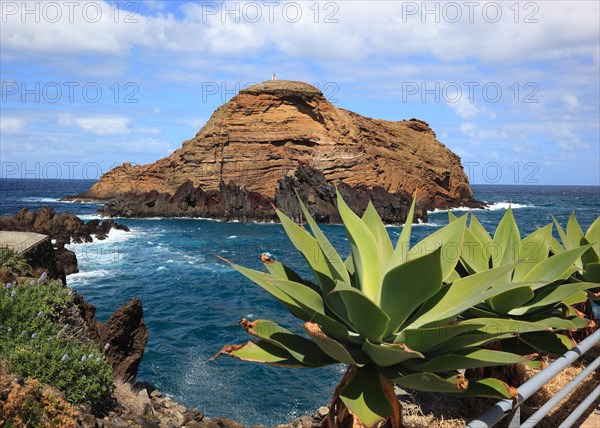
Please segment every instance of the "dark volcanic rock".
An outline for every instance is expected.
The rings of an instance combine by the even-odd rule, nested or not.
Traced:
[[[141,299],[135,298],[115,311],[105,323],[98,323],[98,329],[101,343],[106,343],[110,346],[107,351],[107,358],[113,367],[113,377],[129,381],[134,381],[138,368],[143,356],[148,337],[148,332],[144,320]]]
[[[55,241],[54,247],[56,258],[56,266],[60,276],[78,272],[76,255],[71,251],[66,249],[64,245],[72,243],[92,242],[94,234],[99,241],[105,239],[112,228],[129,231],[127,227],[116,223],[112,220],[94,220],[86,223],[72,213],[56,213],[52,208],[42,207],[37,212],[29,211],[25,208],[21,209],[18,213],[12,216],[0,216],[0,230],[33,232],[48,235]]]
[[[129,217],[199,217],[219,219],[227,221],[277,221],[274,205],[298,221],[300,212],[296,191],[307,205],[310,212],[321,223],[340,223],[341,219],[337,211],[335,186],[327,181],[323,173],[302,163],[280,179],[276,186],[274,199],[240,187],[233,183],[226,185],[222,182],[218,191],[205,191],[199,187],[195,188],[191,181],[184,182],[173,195],[152,191],[141,194],[137,193],[130,193],[114,198],[99,210],[107,216]],[[371,200],[385,223],[404,223],[412,200],[410,195],[401,190],[391,194],[379,186],[372,188],[360,185],[353,187],[342,182],[338,185],[340,192],[351,208],[361,214]],[[427,211],[418,203],[415,215],[415,220],[427,221]]]

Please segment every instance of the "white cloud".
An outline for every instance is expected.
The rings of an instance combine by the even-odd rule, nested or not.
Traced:
[[[0,132],[3,134],[19,134],[24,132],[27,124],[25,120],[17,118],[8,118],[2,117],[0,120]]]
[[[175,121],[176,123],[191,127],[192,128],[196,130],[199,130],[206,123],[206,119],[202,118],[180,118]]]
[[[477,124],[468,122],[470,123],[462,123],[459,127],[460,131],[464,134],[473,139],[478,140],[508,140],[508,135],[505,131],[501,131],[497,129],[486,129],[482,130],[478,129]]]
[[[576,96],[572,94],[564,95],[561,99],[565,106],[568,110],[575,110],[579,107],[580,103],[577,97],[578,96]]]
[[[68,115],[61,115],[59,118],[59,125],[64,126],[76,126],[84,132],[100,136],[108,136],[127,135],[131,133],[131,119],[124,117],[85,117],[79,118]]]

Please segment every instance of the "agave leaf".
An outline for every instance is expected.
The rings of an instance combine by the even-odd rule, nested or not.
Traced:
[[[506,339],[526,333],[548,331],[552,328],[540,323],[534,323],[505,319],[489,319],[489,323],[485,326],[459,335],[449,340],[440,343],[432,350],[437,354],[449,353],[458,350],[470,347],[471,348]],[[481,319],[473,319],[474,322],[481,322]]]
[[[576,324],[569,319],[556,317],[549,317],[539,316],[537,317],[532,317],[532,320],[535,320],[536,323],[546,325],[552,329],[565,330],[569,330],[573,331],[577,329]],[[586,322],[587,325],[587,319]]]
[[[362,349],[376,365],[383,367],[389,367],[409,359],[421,358],[425,358],[421,353],[413,350],[402,344],[375,344],[367,340],[363,345]]]
[[[381,277],[381,268],[379,250],[375,238],[365,223],[348,207],[338,191],[337,193],[338,209],[346,229],[350,243],[359,289],[370,299],[377,304]]]
[[[406,329],[397,334],[394,343],[403,343],[411,349],[421,352],[426,352],[437,347],[441,343],[443,343],[463,333],[476,331],[478,328],[485,327],[484,323],[462,322],[458,324],[424,328]]]
[[[375,341],[380,341],[390,320],[388,316],[370,299],[360,291],[343,283],[338,281],[335,288],[330,294],[338,294],[345,303],[348,312],[348,318],[352,325],[355,331],[365,338]]]
[[[337,278],[348,283],[351,283],[349,275],[341,258],[333,246],[321,230],[316,222],[310,214],[307,208],[299,196],[297,192],[296,193],[297,197],[301,208],[313,234],[317,241],[322,251],[329,263],[330,268],[333,268],[337,274]]]
[[[221,355],[228,355],[242,360],[292,368],[313,367],[318,367],[320,364],[312,364],[296,360],[291,354],[284,349],[277,346],[264,340],[246,342],[248,343],[242,345],[230,345],[223,347],[223,349],[212,358],[214,359]]]
[[[412,323],[419,325],[425,325],[429,323],[450,319],[482,301],[496,294],[495,292],[490,293],[486,291],[497,281],[504,276],[514,268],[515,263],[505,265],[462,278],[444,287],[433,297],[422,306]],[[497,288],[498,292],[505,291]]]
[[[467,383],[464,379],[460,380],[456,375],[445,379],[436,374],[428,372],[422,372],[396,377],[393,381],[399,385],[408,388],[419,391],[449,393],[458,393],[465,390],[467,387]]]
[[[596,253],[597,257],[600,258],[600,216],[598,216],[590,226],[586,232],[585,237],[588,242],[593,245],[593,248]]]
[[[521,287],[517,287],[492,297],[488,301],[489,306],[496,312],[502,314],[506,314],[513,309],[519,307],[534,298],[535,295],[531,286],[523,286]]]
[[[416,244],[407,254],[407,261],[414,260],[436,251],[441,246],[441,261],[442,279],[446,279],[453,271],[460,257],[461,249],[463,242],[464,231],[466,226],[467,213],[453,222],[438,230]],[[390,266],[391,270],[394,267]]]
[[[393,253],[393,247],[388,233],[380,217],[372,203],[370,201],[362,219],[365,224],[366,224],[375,238],[379,250],[381,267],[381,271],[384,273]]]
[[[470,220],[469,229],[480,242],[482,246],[486,252],[486,257],[488,261],[491,257],[492,253],[493,239],[487,231],[482,225],[472,211],[470,215]]]
[[[381,375],[371,364],[357,369],[350,381],[341,389],[340,397],[349,410],[366,426],[370,427],[375,425],[379,422],[384,422],[392,413],[392,407],[383,388]]]
[[[295,223],[281,211],[277,210],[276,211],[281,223],[294,247],[301,253],[313,272],[318,284],[322,290],[323,294],[327,293],[334,287],[334,283],[332,279],[339,276],[335,268],[332,267],[330,261],[323,252],[317,240],[306,231]]]
[[[389,262],[388,270],[389,270],[407,261],[407,254],[410,247],[410,241],[411,237],[412,225],[416,203],[416,193],[415,191],[409,212],[392,256]]]
[[[587,299],[587,295],[586,291],[581,291],[574,293],[564,299],[563,299],[561,303],[567,305],[574,305],[576,304],[585,302]]]
[[[572,211],[569,218],[567,225],[567,238],[569,241],[571,248],[577,248],[580,244],[581,240],[584,236],[583,232],[576,218],[575,211]]]
[[[540,228],[523,239],[520,246],[519,258],[524,260],[524,262],[515,267],[515,269],[512,280],[515,282],[523,280],[528,272],[536,265],[544,260],[548,259],[550,248],[550,243],[552,236],[552,222],[544,227]]]
[[[552,237],[551,236],[550,247],[551,252],[554,256],[556,254],[560,254],[565,252],[565,249],[556,238]]]
[[[457,217],[449,208],[447,212],[448,214],[449,224],[457,219]]]
[[[486,378],[482,379],[468,379],[468,389],[460,395],[496,398],[500,397],[510,399],[514,399],[518,397],[518,394],[516,388],[512,387],[505,383],[495,378]]]
[[[534,286],[534,290],[547,284],[569,276],[572,267],[575,262],[589,247],[589,245],[584,246],[573,249],[560,254],[556,254],[538,263],[527,273],[523,279],[525,281],[540,281],[545,282]]]
[[[552,217],[563,246],[565,250],[569,250],[573,248],[570,245],[570,243],[564,230],[560,224],[553,215]]]
[[[494,248],[501,250],[492,254],[493,265],[498,266],[513,262],[519,259],[520,237],[518,228],[513,215],[511,207],[509,207],[500,222],[495,232],[493,240]]]
[[[489,257],[481,242],[470,229],[466,228],[464,232],[464,240],[461,252],[461,260],[470,273],[482,272],[489,269]]]
[[[358,348],[354,346],[350,346],[344,343],[327,336],[316,324],[310,323],[304,323],[304,330],[309,334],[315,338],[315,342],[320,349],[336,361],[346,364],[353,364],[361,367],[365,365],[369,362],[369,357]]]
[[[270,284],[278,289],[290,298],[304,313],[308,315],[309,319],[301,319],[304,321],[318,322],[326,333],[331,336],[341,340],[349,341],[349,333],[346,326],[330,317],[326,313],[322,297],[316,292],[308,287],[301,287],[299,283],[276,278],[270,278]],[[335,303],[334,308],[339,306],[339,311],[335,314],[346,322],[349,322],[344,303],[336,295],[329,299]]]
[[[256,271],[227,261],[231,266],[243,275],[257,284],[283,304],[293,315],[304,321],[308,321],[312,319],[312,316],[308,313],[293,299],[279,288],[272,283],[269,279],[275,279],[270,275],[268,275],[263,272]]]
[[[381,291],[380,307],[390,318],[387,330],[384,334],[385,337],[397,331],[410,315],[422,304],[438,292],[442,286],[441,255],[441,247],[436,250],[420,258],[409,261],[388,271],[383,280]]]
[[[315,364],[323,365],[335,363],[336,361],[332,359],[325,353],[312,341],[297,335],[285,329],[272,321],[266,320],[258,320],[251,322],[242,319],[242,324],[248,333],[258,337],[285,350],[295,359],[303,363],[314,365]]]
[[[598,283],[596,284],[600,283],[600,263],[587,263],[584,268],[583,277],[584,281]]]
[[[287,266],[277,261],[272,261],[264,263],[264,264],[267,269],[272,276],[284,279],[287,279],[291,281],[300,283],[304,283],[304,281],[300,275]]]
[[[507,352],[484,349],[467,349],[457,350],[450,354],[444,355],[430,359],[426,361],[410,360],[404,362],[403,365],[415,371],[436,372],[452,371],[462,369],[477,368],[521,363],[536,358],[536,354],[522,356]]]
[[[538,352],[548,353],[556,355],[562,355],[576,345],[574,341],[565,335],[552,332],[543,332],[537,333],[525,334],[519,337],[518,341],[522,342]],[[503,341],[503,347],[505,346]]]
[[[546,307],[551,306],[568,298],[574,294],[597,286],[595,283],[580,282],[578,283],[567,283],[554,286],[550,286],[540,291],[532,301],[527,305],[509,311],[510,315],[520,316],[531,313]]]

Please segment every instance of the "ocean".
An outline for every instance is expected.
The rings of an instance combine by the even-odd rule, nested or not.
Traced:
[[[338,365],[320,369],[285,369],[238,361],[225,356],[211,362],[207,361],[226,344],[242,343],[250,339],[238,324],[240,318],[273,320],[294,331],[299,331],[300,323],[264,291],[244,278],[216,256],[260,270],[259,254],[269,251],[277,259],[308,274],[301,258],[293,249],[279,224],[231,223],[197,219],[156,219],[139,220],[120,219],[116,221],[128,226],[132,232],[111,231],[108,240],[70,246],[78,256],[80,272],[67,277],[67,283],[97,307],[97,318],[104,322],[117,307],[136,296],[142,299],[150,339],[137,378],[147,381],[186,406],[197,408],[208,416],[232,418],[246,425],[257,424],[272,426],[312,412],[320,406],[328,404],[334,387],[345,369]],[[522,236],[552,221],[552,213],[563,226],[574,209],[584,231],[600,213],[600,186],[529,186],[473,185],[476,199],[490,203],[490,210],[476,210],[476,216],[491,233],[511,203]],[[23,207],[34,210],[42,206],[75,213],[85,220],[97,218],[97,204],[62,203],[58,198],[87,190],[94,182],[87,180],[24,180],[0,179],[0,215],[12,215]],[[413,239],[421,239],[447,223],[447,212],[437,211],[429,214],[429,222],[413,228]],[[343,226],[326,225],[322,228],[342,254],[350,252]],[[401,228],[389,227],[390,236],[397,238]]]

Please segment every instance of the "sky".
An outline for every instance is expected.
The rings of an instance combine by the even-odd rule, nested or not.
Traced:
[[[120,163],[147,164],[170,154],[197,133],[215,109],[243,88],[268,79],[275,73],[279,79],[304,81],[317,86],[333,104],[363,115],[395,121],[416,117],[429,123],[441,142],[460,156],[472,184],[561,184],[600,185],[600,2],[596,1],[367,1],[233,1],[221,2],[159,1],[0,1],[0,96],[0,178],[96,178]]]

